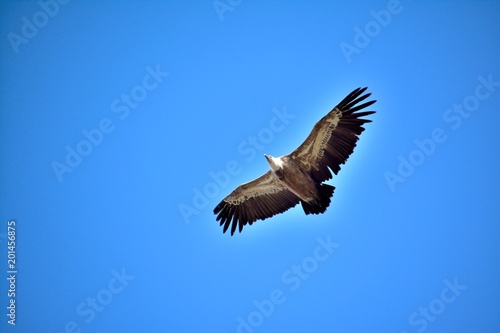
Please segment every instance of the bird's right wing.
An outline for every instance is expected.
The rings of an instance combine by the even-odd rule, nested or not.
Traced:
[[[215,207],[214,212],[217,216],[217,220],[223,228],[223,232],[226,232],[231,224],[231,235],[233,235],[237,226],[240,233],[246,224],[252,224],[257,220],[262,220],[280,213],[282,213],[298,204],[300,199],[285,187],[268,171],[268,172],[253,181],[240,185],[229,195],[225,198]]]
[[[314,179],[319,183],[332,178],[331,170],[335,175],[339,172],[341,164],[344,164],[355,148],[359,136],[364,130],[363,124],[371,122],[371,120],[363,118],[376,112],[370,111],[357,112],[370,106],[376,102],[373,100],[360,104],[372,94],[368,93],[365,94],[366,88],[357,88],[347,96],[325,116],[315,124],[314,128],[304,142],[294,151],[290,154],[291,158],[302,165],[303,169],[309,171]]]

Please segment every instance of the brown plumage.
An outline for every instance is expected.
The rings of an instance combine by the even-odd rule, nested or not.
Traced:
[[[328,207],[335,188],[323,182],[332,178],[332,173],[337,174],[355,148],[358,137],[364,130],[363,125],[372,121],[362,118],[376,112],[370,111],[357,112],[374,104],[375,100],[359,104],[371,95],[370,93],[363,94],[367,88],[356,89],[347,96],[315,125],[306,140],[295,150],[290,154],[276,158],[271,156],[265,155],[271,169],[259,178],[239,186],[216,206],[214,212],[225,233],[231,225],[231,236],[238,229],[240,233],[244,226],[259,220],[263,220],[292,208],[300,202],[306,215],[324,213]]]

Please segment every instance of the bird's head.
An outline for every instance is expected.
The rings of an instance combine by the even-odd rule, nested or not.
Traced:
[[[282,158],[276,158],[270,155],[268,155],[264,154],[265,157],[272,171],[275,172],[279,170],[283,167],[283,161],[280,159]]]

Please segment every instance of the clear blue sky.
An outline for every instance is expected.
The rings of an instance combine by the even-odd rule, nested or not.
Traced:
[[[0,2],[0,157],[0,332],[209,332],[232,333],[297,332],[500,332],[500,287],[499,134],[500,110],[500,1],[292,1],[69,1],[41,0]],[[222,232],[211,210],[240,183],[254,179],[268,169],[263,153],[277,156],[289,153],[305,139],[315,122],[354,88],[368,85],[377,110],[349,161],[331,182],[337,189],[325,215],[305,217],[300,206],[271,219],[254,224],[233,237]],[[16,297],[8,297],[7,223],[16,222]],[[16,299],[16,326],[6,323],[10,299]]]

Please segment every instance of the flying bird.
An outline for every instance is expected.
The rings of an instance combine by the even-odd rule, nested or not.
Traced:
[[[357,112],[372,105],[376,100],[360,103],[369,97],[371,93],[364,94],[367,88],[356,88],[349,94],[325,116],[317,122],[304,142],[290,154],[279,157],[264,155],[271,169],[265,174],[254,180],[239,186],[215,207],[216,220],[220,222],[224,233],[231,227],[231,236],[238,229],[240,233],[245,225],[251,225],[258,220],[263,220],[285,211],[295,206],[300,202],[306,215],[324,213],[330,204],[335,187],[324,182],[332,178],[332,171],[336,176],[340,169],[340,165],[344,164],[355,148],[358,137],[364,130],[363,125],[372,120],[362,118],[376,112],[370,111]]]

